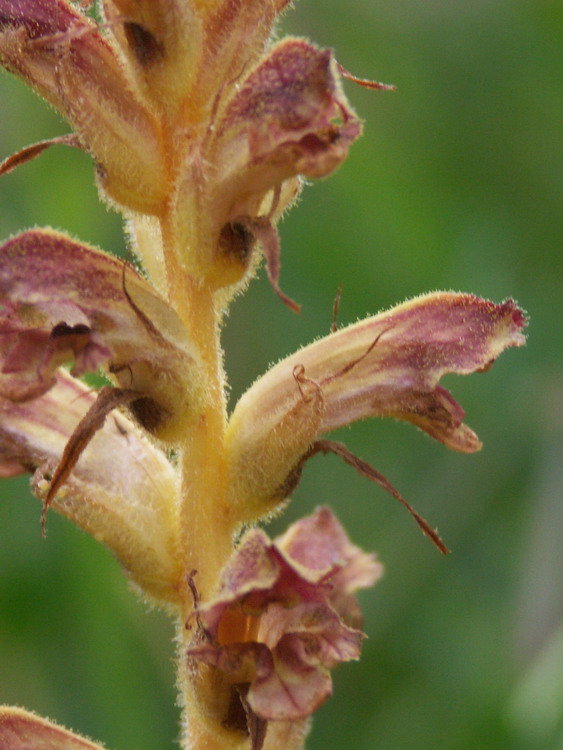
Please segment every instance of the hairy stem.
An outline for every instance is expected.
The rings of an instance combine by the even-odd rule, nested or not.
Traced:
[[[197,599],[208,600],[216,591],[220,572],[231,553],[236,522],[225,503],[226,487],[226,462],[224,446],[226,419],[225,377],[220,342],[219,314],[212,289],[202,281],[189,275],[181,265],[172,217],[165,217],[161,222],[170,302],[183,321],[196,348],[205,371],[206,385],[204,407],[180,446],[181,494],[179,513],[179,552],[182,562],[182,609],[178,624],[178,647],[177,678],[183,712],[182,721],[183,728],[182,747],[186,750],[232,750],[245,747],[246,739],[240,732],[226,731],[220,724],[225,710],[224,701],[229,692],[214,684],[218,677],[210,670],[193,671],[188,663],[186,651],[197,631],[197,624],[191,616]]]

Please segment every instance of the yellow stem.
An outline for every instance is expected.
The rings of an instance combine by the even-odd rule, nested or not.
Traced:
[[[226,422],[225,378],[219,336],[219,312],[216,306],[213,291],[206,283],[189,275],[180,263],[173,218],[165,214],[161,222],[170,303],[181,318],[198,353],[205,372],[205,404],[180,446],[181,495],[178,513],[179,545],[183,574],[183,602],[178,631],[178,680],[183,708],[183,747],[187,750],[238,750],[248,746],[247,738],[239,732],[224,730],[216,706],[212,672],[199,673],[197,677],[188,668],[186,650],[194,634],[195,622],[186,627],[194,605],[194,594],[204,600],[209,600],[217,589],[220,572],[232,552],[235,523],[229,508],[225,505],[226,487],[226,459],[224,445]]]

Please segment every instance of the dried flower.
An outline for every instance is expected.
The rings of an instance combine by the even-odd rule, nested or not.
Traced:
[[[0,374],[0,396],[16,401],[28,400],[44,394],[55,382],[54,372],[59,365],[72,360],[74,375],[79,376],[102,367],[123,387],[138,392],[138,398],[132,402],[131,409],[141,424],[162,439],[176,437],[201,405],[203,385],[198,353],[176,312],[142,277],[117,259],[51,230],[32,230],[14,237],[0,248],[0,356],[2,363]]]
[[[205,637],[204,642],[191,647],[187,652],[192,658],[221,670],[231,688],[230,712],[226,720],[234,723],[244,712],[235,710],[237,697],[243,697],[246,714],[253,714],[254,720],[249,726],[259,725],[259,720],[290,721],[307,718],[331,693],[330,670],[340,662],[359,658],[362,636],[357,628],[360,623],[359,609],[353,593],[358,588],[371,586],[381,576],[381,567],[372,555],[367,555],[351,544],[341,526],[328,508],[320,508],[311,516],[295,523],[285,534],[272,542],[261,530],[253,529],[246,534],[221,576],[221,587],[216,598],[195,610]]]

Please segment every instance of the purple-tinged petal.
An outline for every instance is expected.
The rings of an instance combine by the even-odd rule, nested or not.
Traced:
[[[216,141],[210,154],[211,161],[228,166],[217,189],[217,199],[224,203],[236,201],[241,195],[234,215],[247,213],[244,196],[263,196],[269,189],[298,174],[308,177],[322,177],[334,170],[346,157],[350,145],[361,133],[361,125],[349,106],[340,87],[335,64],[330,50],[320,50],[304,40],[286,39],[273,48],[254,71],[245,79],[218,122]]]
[[[46,230],[33,230],[15,237],[0,247],[0,396],[14,400],[27,400],[45,393],[53,383],[53,373],[59,365],[73,360],[73,374],[79,375],[102,366],[125,388],[139,391],[142,397],[131,405],[132,411],[144,426],[166,439],[188,417],[197,401],[199,369],[186,332],[176,314],[145,280],[122,262],[88,246],[73,241],[64,235]]]
[[[292,433],[284,429],[284,420],[289,413],[298,414],[299,405],[305,403],[304,393],[318,393],[320,424],[301,422],[301,439],[312,443],[318,436],[359,419],[377,416],[389,416],[410,421],[451,448],[464,452],[473,452],[481,447],[478,437],[463,423],[464,410],[438,382],[447,373],[466,374],[486,370],[505,348],[524,344],[525,316],[512,301],[497,304],[466,294],[434,293],[413,299],[388,311],[345,328],[317,341],[278,363],[253,385],[240,399],[230,420],[226,442],[231,456],[233,503],[239,503],[246,496],[252,497],[252,507],[256,508],[258,484],[270,487],[270,498],[275,497],[274,490],[293,485],[288,480],[297,463],[293,451],[287,451],[287,459],[282,470],[285,439],[294,441],[296,426],[292,423]],[[263,507],[268,509],[268,494],[263,494]]]
[[[265,50],[276,18],[289,4],[289,0],[214,0],[194,0],[193,4],[196,15],[202,26],[202,50],[199,67],[199,73],[194,94],[202,102],[208,100],[227,83],[236,80],[254,66]]]
[[[307,647],[299,637],[287,636],[276,649],[273,669],[269,672],[258,673],[255,681],[251,684],[247,698],[250,706],[257,715],[269,720],[294,720],[309,716],[332,694],[332,680],[327,670],[307,664],[306,653]]]
[[[178,198],[178,230],[185,253],[182,259],[190,273],[201,275],[206,268],[219,287],[236,284],[252,267],[253,245],[269,238],[252,231],[274,221],[295,197],[299,187],[296,176],[321,177],[332,171],[346,158],[350,144],[361,134],[361,125],[349,106],[340,87],[335,63],[330,50],[320,50],[304,40],[286,39],[275,46],[254,69],[246,70],[226,86],[206,134],[187,160],[188,168],[179,184]],[[225,242],[225,231],[242,223],[247,227],[248,242]],[[202,244],[201,237],[210,238]]]
[[[329,573],[332,589],[328,597],[332,607],[349,626],[358,628],[361,624],[361,614],[353,593],[359,589],[373,586],[383,574],[383,566],[375,558],[373,554],[366,553],[351,543],[344,529],[329,508],[321,507],[312,515],[291,526],[284,535],[276,540],[277,547],[292,563],[294,567],[301,566],[309,570],[317,570],[324,579]]]
[[[21,462],[13,458],[0,456],[0,478],[9,478],[21,475],[26,472],[26,469]]]
[[[178,477],[163,453],[151,444],[127,418],[115,411],[81,454],[73,471],[54,499],[52,507],[111,549],[125,568],[133,581],[147,594],[161,600],[174,601],[177,594],[177,583],[180,575],[174,555],[175,522],[175,506],[178,493]],[[63,370],[56,372],[56,384],[44,395],[32,401],[17,404],[0,398],[0,466],[19,465],[23,471],[35,472],[34,491],[43,500],[50,486],[47,480],[59,462],[68,441],[76,426],[96,400],[96,394]]]
[[[74,22],[86,23],[86,18],[80,12],[73,8],[71,4],[65,0],[0,0],[0,30],[11,28],[15,29],[24,28],[29,39],[35,39],[50,36],[56,33],[67,31]]]
[[[188,650],[189,657],[222,671],[230,685],[247,684],[246,701],[255,715],[267,720],[299,719],[310,715],[330,694],[332,685],[329,670],[341,662],[359,658],[363,635],[343,621],[352,611],[357,615],[358,609],[352,592],[360,587],[372,585],[381,573],[381,565],[351,543],[328,508],[320,508],[310,517],[294,524],[285,535],[271,542],[263,531],[255,529],[248,532],[222,574],[221,587],[216,599],[198,608],[197,619],[205,638]]]
[[[135,210],[148,213],[158,213],[161,209],[164,194],[161,148],[157,127],[153,118],[134,93],[117,56],[93,21],[63,0],[0,0],[0,64],[21,77],[68,118],[77,132],[84,146],[92,153],[98,164],[98,177],[107,194],[114,200]]]
[[[16,707],[0,706],[0,750],[105,750],[102,746],[91,741],[34,714]]]

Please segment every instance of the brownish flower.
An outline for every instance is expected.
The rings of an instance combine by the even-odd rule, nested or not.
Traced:
[[[162,438],[176,436],[192,418],[202,397],[203,386],[197,353],[176,313],[148,282],[120,261],[100,251],[51,230],[32,230],[16,236],[0,247],[0,396],[15,401],[25,401],[42,395],[55,383],[55,368],[64,363],[73,362],[73,374],[79,376],[102,367],[115,378],[118,385],[138,392],[139,398],[130,405],[141,423]]]
[[[190,648],[189,655],[194,659],[217,668],[226,674],[229,684],[241,692],[251,712],[262,719],[281,721],[304,718],[312,713],[331,693],[330,670],[339,663],[359,658],[363,635],[357,628],[361,621],[353,591],[370,586],[381,576],[382,568],[372,555],[365,554],[350,542],[341,526],[328,508],[320,508],[311,516],[294,523],[283,536],[271,541],[262,530],[255,529],[248,531],[221,576],[221,587],[217,597],[197,610],[198,621],[206,636],[205,641]]]
[[[525,343],[522,331],[526,321],[522,311],[510,300],[498,305],[471,295],[446,292],[437,292],[418,297],[380,314],[344,328],[316,341],[281,361],[255,382],[239,400],[229,422],[227,440],[230,457],[231,480],[229,484],[232,504],[244,504],[251,517],[270,510],[292,490],[292,474],[317,437],[337,428],[368,417],[393,417],[411,422],[452,449],[468,453],[480,450],[481,444],[474,432],[463,423],[464,410],[438,382],[447,373],[468,374],[487,370],[505,348]]]

